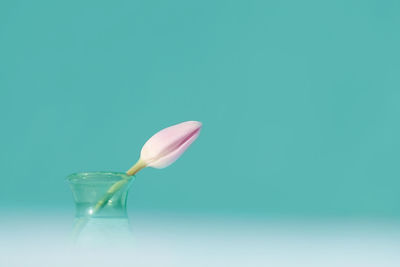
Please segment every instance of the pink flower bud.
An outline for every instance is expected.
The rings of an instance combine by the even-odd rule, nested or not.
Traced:
[[[199,135],[202,124],[197,121],[186,121],[166,128],[158,132],[149,139],[144,145],[141,151],[140,161],[142,161],[147,166],[155,168],[164,168],[175,162]]]

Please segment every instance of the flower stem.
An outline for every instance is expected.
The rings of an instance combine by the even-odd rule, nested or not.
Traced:
[[[135,175],[137,172],[146,167],[146,163],[140,159],[125,173],[129,176]]]

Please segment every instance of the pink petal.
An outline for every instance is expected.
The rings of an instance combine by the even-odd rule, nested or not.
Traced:
[[[152,136],[144,145],[141,152],[141,158],[148,166],[156,168],[163,168],[168,166],[178,159],[182,154],[199,135],[202,124],[196,121],[188,121],[164,129]]]

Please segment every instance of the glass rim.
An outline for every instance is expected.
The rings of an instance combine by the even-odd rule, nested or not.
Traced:
[[[129,177],[126,173],[122,172],[100,171],[93,171],[91,172],[79,172],[73,173],[67,176],[66,179],[69,183],[79,184],[80,183],[107,183],[116,182],[125,179],[129,179],[133,180],[137,177],[134,175]]]

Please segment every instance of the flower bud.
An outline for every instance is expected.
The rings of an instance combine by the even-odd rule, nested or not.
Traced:
[[[140,160],[144,162],[147,166],[155,168],[164,168],[175,162],[199,135],[202,124],[196,121],[186,121],[166,128],[158,132],[149,139],[144,145],[141,151]]]

